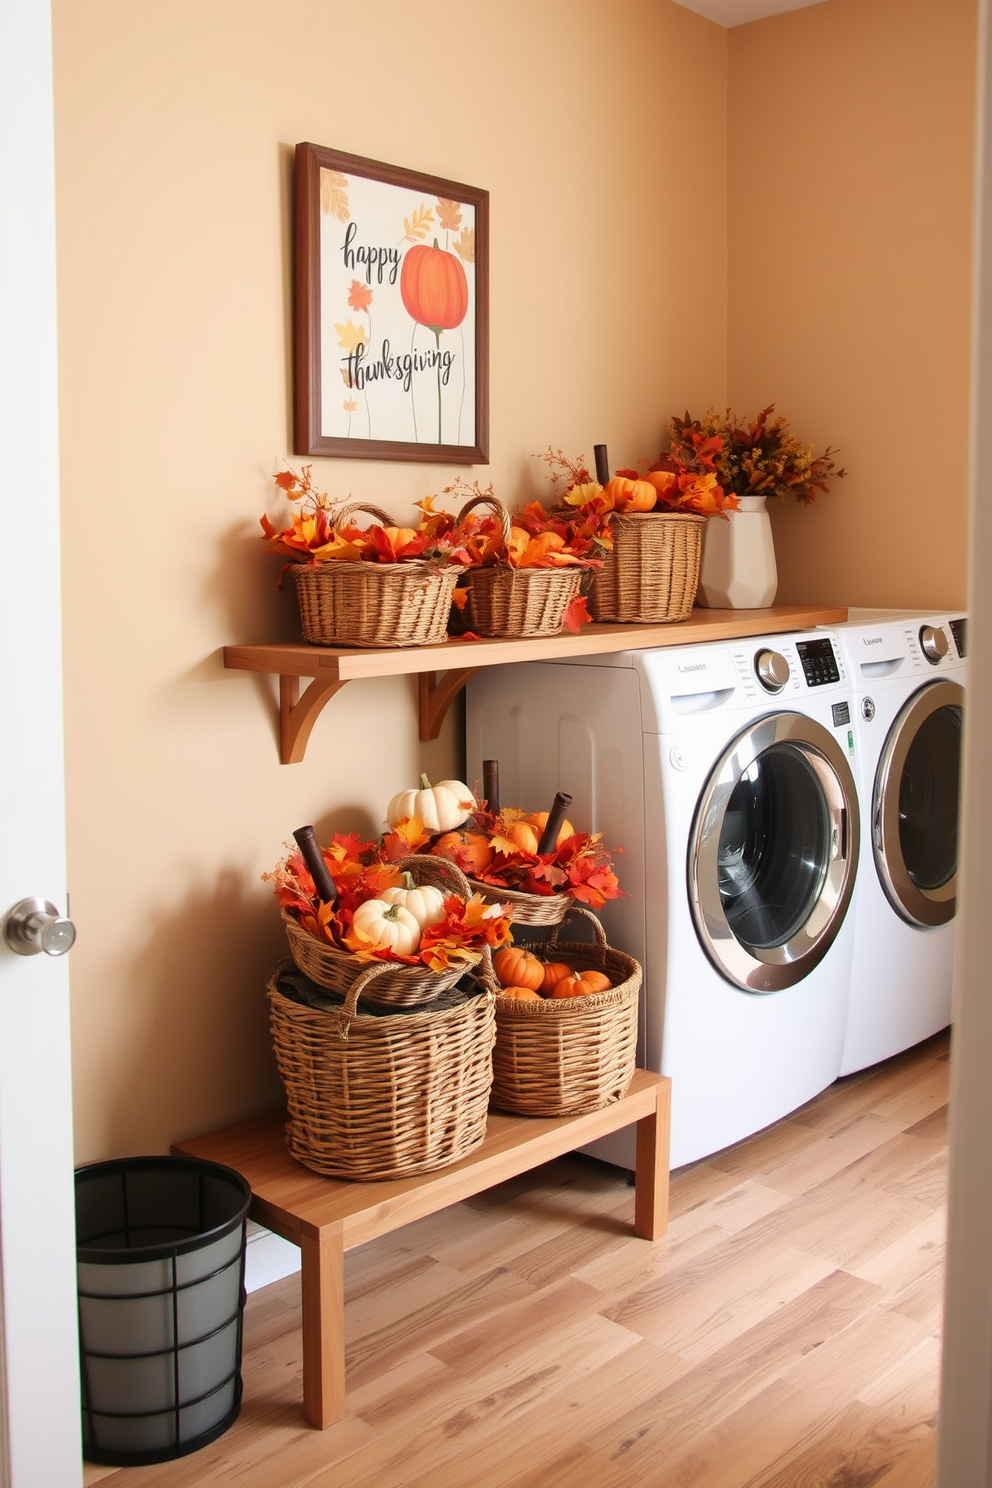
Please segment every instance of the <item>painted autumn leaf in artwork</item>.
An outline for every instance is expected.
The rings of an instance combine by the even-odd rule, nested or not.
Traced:
[[[438,197],[436,202],[439,226],[445,231],[453,231],[461,226],[461,203],[452,200]]]
[[[425,237],[434,222],[434,214],[431,208],[422,203],[414,212],[411,218],[404,218],[404,232],[405,238],[419,240]]]
[[[338,343],[346,352],[354,352],[359,345],[364,345],[366,340],[366,332],[352,322],[350,318],[344,324],[336,323],[334,328],[338,335]]]
[[[473,228],[465,227],[452,245],[455,251],[465,263],[475,263],[475,234]]]
[[[348,304],[350,308],[360,312],[367,312],[372,302],[373,292],[371,288],[357,279],[353,279],[348,293]]]
[[[338,221],[345,222],[349,220],[350,212],[347,190],[348,182],[347,178],[338,172],[323,167],[320,172],[320,201],[322,214],[334,217]]]

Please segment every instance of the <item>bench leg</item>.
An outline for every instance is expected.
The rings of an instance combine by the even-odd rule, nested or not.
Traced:
[[[670,1081],[658,1086],[655,1113],[636,1122],[635,1210],[634,1229],[637,1236],[654,1241],[666,1232],[668,1223],[669,1157],[670,1147]]]
[[[314,1426],[324,1429],[345,1416],[344,1261],[343,1235],[341,1229],[325,1229],[315,1234],[301,1236],[301,1263],[304,1417]]]

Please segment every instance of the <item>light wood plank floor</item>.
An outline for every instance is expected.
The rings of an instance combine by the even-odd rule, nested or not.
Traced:
[[[847,1078],[774,1128],[673,1176],[671,1230],[655,1246],[628,1235],[633,1193],[622,1175],[585,1157],[570,1156],[354,1251],[346,1259],[349,1414],[323,1434],[306,1426],[300,1415],[301,1369],[298,1277],[279,1282],[248,1298],[242,1416],[217,1443],[172,1464],[117,1470],[86,1466],[86,1482],[108,1488],[178,1488],[215,1484],[243,1488],[629,1488],[638,1484],[699,1488],[926,1488],[933,1479],[944,1245],[949,1040],[945,1034],[875,1070]]]

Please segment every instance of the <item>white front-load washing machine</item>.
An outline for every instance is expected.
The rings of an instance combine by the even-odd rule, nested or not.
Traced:
[[[559,789],[573,796],[568,815],[578,830],[602,832],[607,847],[623,849],[616,866],[626,896],[607,904],[601,915],[611,943],[640,960],[644,971],[641,1062],[672,1077],[672,1167],[681,1166],[738,1141],[799,1107],[838,1076],[845,1033],[852,944],[848,912],[859,850],[859,811],[853,774],[850,693],[840,653],[829,635],[814,631],[748,641],[724,642],[492,668],[471,679],[467,702],[467,779],[481,779],[483,759],[498,760],[503,803],[545,810]],[[629,1157],[615,1144],[596,1153],[630,1166]]]
[[[886,1059],[945,1028],[951,1022],[958,856],[959,787],[965,691],[966,618],[851,610],[847,624],[830,627],[844,654],[853,694],[857,777],[863,822],[862,843],[854,912],[855,928],[848,1024],[840,1073],[852,1073]]]

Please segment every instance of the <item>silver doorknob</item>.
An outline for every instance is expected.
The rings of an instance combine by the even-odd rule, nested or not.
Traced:
[[[51,956],[61,956],[70,950],[76,939],[76,928],[71,920],[60,915],[53,904],[43,898],[31,897],[18,902],[8,913],[4,927],[4,938],[9,948],[19,955],[34,955],[42,952]]]
[[[944,630],[940,627],[923,626],[920,631],[920,643],[925,656],[929,662],[936,664],[948,654],[948,642]]]

